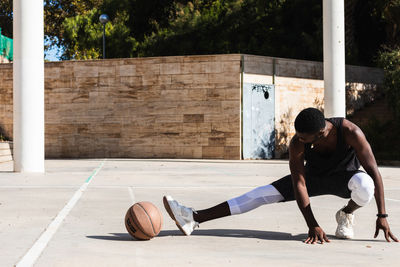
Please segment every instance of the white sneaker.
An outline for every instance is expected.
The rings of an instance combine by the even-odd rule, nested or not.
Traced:
[[[354,223],[354,215],[352,214],[348,214],[342,211],[343,208],[336,213],[336,220],[338,224],[335,234],[336,237],[344,239],[352,239],[354,235],[353,227]]]
[[[170,216],[175,222],[178,227],[182,232],[183,233],[188,236],[192,233],[195,228],[199,226],[199,223],[194,221],[193,217],[193,213],[197,213],[196,212],[193,208],[189,208],[179,204],[179,203],[170,196],[164,196],[163,199],[164,206],[166,210]]]

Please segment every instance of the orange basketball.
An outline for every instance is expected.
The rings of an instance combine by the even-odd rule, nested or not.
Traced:
[[[129,208],[126,214],[125,219],[125,225],[128,232],[131,235],[135,238],[141,240],[148,240],[158,235],[161,229],[162,225],[162,216],[159,210],[156,206],[149,202],[138,202]]]

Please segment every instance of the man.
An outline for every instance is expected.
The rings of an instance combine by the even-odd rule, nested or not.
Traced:
[[[344,118],[333,118],[325,119],[323,114],[316,108],[307,108],[299,113],[295,120],[296,133],[289,144],[289,163],[291,174],[284,177],[268,185],[256,188],[249,192],[208,209],[198,211],[181,205],[170,196],[164,196],[164,205],[168,213],[183,233],[189,235],[200,223],[222,217],[246,212],[262,205],[286,201],[296,200],[309,228],[308,237],[304,242],[310,244],[330,242],[322,228],[318,224],[313,214],[308,197],[331,194],[344,198],[350,198],[349,203],[335,214],[338,225],[335,234],[339,238],[349,239],[353,238],[353,212],[359,208],[368,204],[374,195],[378,210],[376,224],[375,239],[378,235],[379,230],[383,230],[386,240],[390,243],[390,238],[397,242],[399,241],[390,230],[385,207],[383,183],[371,148],[360,128]],[[359,170],[360,162],[366,172]]]

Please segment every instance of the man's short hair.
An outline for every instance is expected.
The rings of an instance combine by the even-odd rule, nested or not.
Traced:
[[[317,132],[325,127],[325,118],[323,113],[319,110],[315,108],[308,108],[303,110],[297,115],[297,116],[295,120],[295,128],[296,132],[312,134]]]

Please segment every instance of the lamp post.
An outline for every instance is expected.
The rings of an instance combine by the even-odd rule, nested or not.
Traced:
[[[105,25],[109,20],[109,19],[108,15],[104,14],[102,14],[101,16],[100,14],[99,20],[103,25],[103,59],[105,59]]]

